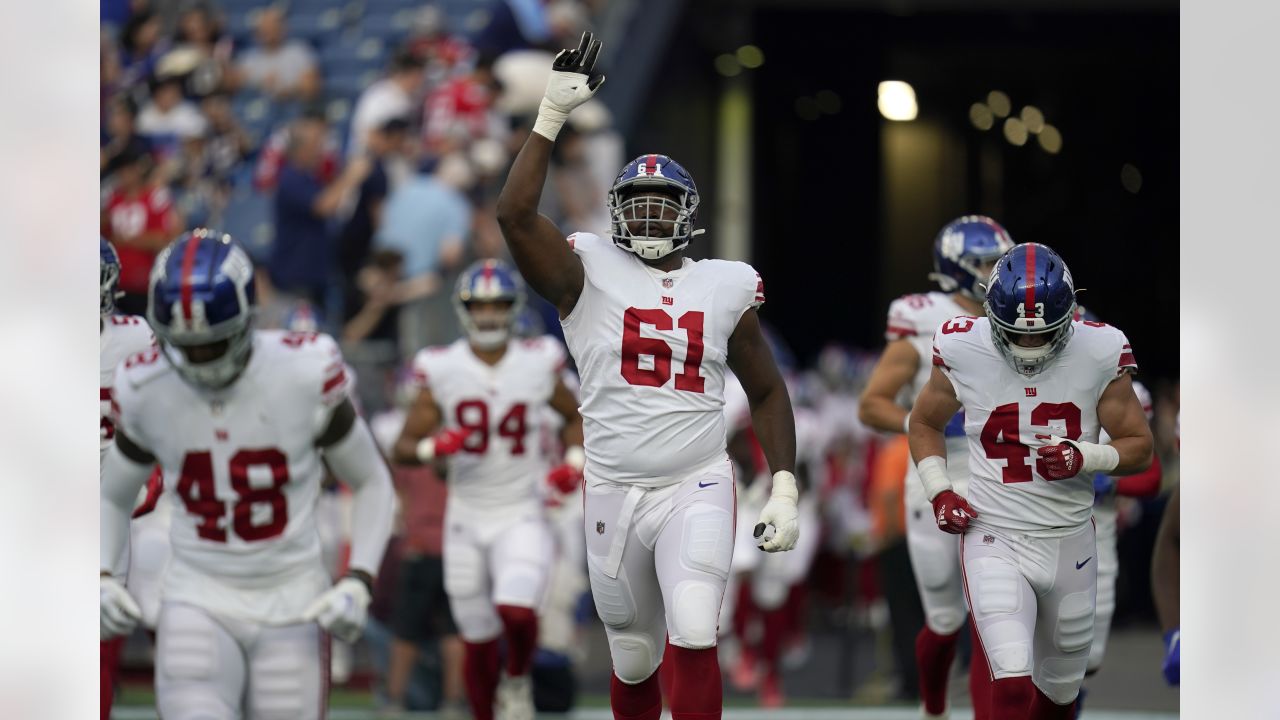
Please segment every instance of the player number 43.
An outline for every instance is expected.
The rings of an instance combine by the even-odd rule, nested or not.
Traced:
[[[640,309],[632,307],[625,311],[623,318],[621,373],[630,385],[662,387],[670,380],[673,350],[663,338],[645,337],[641,335],[641,326],[649,325],[660,331],[671,331],[674,325],[685,331],[687,336],[687,350],[681,373],[675,374],[675,390],[704,393],[705,379],[699,373],[704,351],[703,333],[705,314],[701,311],[687,311],[676,320],[663,309]],[[652,356],[652,368],[641,367],[640,355]]]
[[[995,408],[983,427],[980,437],[987,459],[1006,461],[1007,465],[1002,468],[1002,482],[1007,483],[1031,482],[1032,478],[1032,469],[1028,462],[1032,449],[1020,441],[1019,416],[1019,403],[1008,403]],[[1081,409],[1073,403],[1040,403],[1031,411],[1030,420],[1032,427],[1045,427],[1055,420],[1064,421],[1066,439],[1077,440],[1081,434]],[[1047,477],[1042,459],[1036,458],[1036,470],[1043,479]]]

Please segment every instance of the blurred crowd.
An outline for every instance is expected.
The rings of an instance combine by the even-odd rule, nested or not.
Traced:
[[[327,331],[337,338],[358,379],[358,401],[383,443],[394,441],[409,401],[408,362],[420,347],[451,342],[461,334],[451,301],[455,277],[473,259],[506,255],[493,210],[502,181],[536,114],[555,53],[597,23],[603,0],[301,0],[272,4],[257,0],[103,0],[101,7],[101,228],[121,256],[121,312],[144,315],[151,259],[183,229],[203,225],[227,230],[252,253],[258,272],[259,326]],[[902,479],[907,459],[904,437],[882,437],[857,422],[857,398],[877,355],[834,345],[803,369],[779,342],[774,348],[810,431],[803,477],[821,531],[805,565],[782,598],[753,598],[748,577],[762,569],[742,566],[722,623],[725,670],[736,688],[756,693],[761,675],[806,663],[814,634],[875,638],[876,671],[856,686],[858,654],[842,645],[833,695],[879,694],[909,700],[917,690],[911,642],[923,621],[902,534]],[[381,575],[364,648],[335,648],[335,681],[367,677],[381,700],[424,710],[461,702],[460,655],[443,596],[396,582],[411,564],[439,554],[444,486],[428,469],[396,469],[403,515]],[[606,107],[594,101],[575,112],[559,136],[541,211],[566,229],[608,232],[605,193],[627,157]],[[596,622],[580,563],[570,551],[555,583],[534,676],[541,709],[568,709],[591,649],[581,637]],[[1122,566],[1119,616],[1150,616],[1145,567],[1161,502],[1122,498],[1121,525],[1138,529],[1130,566]],[[1168,486],[1176,482],[1174,388],[1157,386],[1155,431]],[[344,505],[340,489],[326,493],[333,570],[340,572]],[[554,309],[532,296],[521,332],[561,334]],[[565,548],[581,544],[581,524],[569,507],[559,517]],[[760,469],[747,444],[735,457],[747,478]],[[406,602],[435,607],[420,617],[406,618]]]

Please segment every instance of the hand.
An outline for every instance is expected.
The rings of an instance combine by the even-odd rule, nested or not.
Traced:
[[[562,463],[551,470],[547,476],[547,483],[564,494],[573,492],[577,489],[583,477],[582,471],[567,463]]]
[[[932,501],[935,519],[940,529],[950,534],[963,534],[967,529],[969,521],[978,515],[969,504],[965,498],[959,495],[952,490],[945,490],[936,495]]]
[[[364,582],[352,577],[345,577],[314,601],[303,613],[303,621],[316,621],[324,629],[339,639],[352,644],[360,637],[367,618],[367,609],[371,599],[370,593]]]
[[[793,474],[787,471],[780,471],[774,475],[772,495],[761,511],[753,533],[757,539],[767,536],[767,526],[771,526],[775,529],[772,538],[764,540],[758,546],[762,551],[769,552],[789,551],[794,548],[799,535],[798,520],[798,492]]]
[[[1162,672],[1167,682],[1173,686],[1179,686],[1180,682],[1180,628],[1175,628],[1164,635],[1166,650],[1162,666]]]
[[[366,155],[358,155],[350,160],[344,169],[344,174],[348,183],[357,184],[364,181],[373,170],[373,163]]]
[[[104,575],[100,579],[100,641],[131,633],[141,618],[141,610],[121,582],[113,577]]]
[[[553,62],[552,74],[545,93],[544,103],[565,114],[589,100],[605,80],[604,76],[593,71],[601,48],[601,41],[594,39],[591,31],[585,31],[582,36],[579,47],[572,50],[566,49],[559,52]]]
[[[454,428],[439,432],[433,437],[436,457],[445,457],[456,453],[461,450],[466,440],[473,430],[466,428]]]
[[[1076,446],[1067,440],[1058,439],[1056,444],[1042,446],[1037,449],[1037,455],[1043,460],[1047,480],[1061,480],[1075,477],[1081,470],[1083,466],[1083,456]]]

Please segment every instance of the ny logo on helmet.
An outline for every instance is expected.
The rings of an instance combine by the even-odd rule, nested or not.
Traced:
[[[950,260],[958,262],[964,250],[964,236],[963,232],[956,230],[949,230],[944,233],[941,243],[941,251],[944,256]]]
[[[1038,302],[1034,304],[1035,313],[1034,311],[1034,317],[1043,318],[1044,316],[1044,303]],[[1018,303],[1017,310],[1018,315],[1025,317],[1029,316],[1025,309],[1025,303]]]

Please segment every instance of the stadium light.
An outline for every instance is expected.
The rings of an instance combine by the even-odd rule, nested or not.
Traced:
[[[914,90],[908,83],[901,81],[881,81],[878,87],[878,107],[883,116],[887,119],[895,121],[907,121],[914,120],[917,116],[918,109]]]

